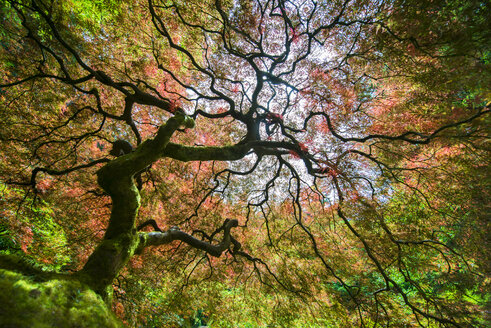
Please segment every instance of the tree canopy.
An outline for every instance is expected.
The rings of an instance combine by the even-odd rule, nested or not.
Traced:
[[[317,1],[254,0],[179,1],[0,0],[0,191],[0,245],[2,254],[19,254],[43,266],[45,270],[65,273],[98,293],[128,326],[151,327],[195,326],[206,321],[213,327],[484,327],[489,317],[490,229],[489,129],[491,104],[490,41],[491,8],[488,1],[436,0],[349,0]]]

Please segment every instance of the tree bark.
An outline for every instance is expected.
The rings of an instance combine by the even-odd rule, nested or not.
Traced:
[[[97,172],[99,185],[110,195],[112,202],[112,207],[110,219],[106,232],[101,243],[94,251],[81,271],[77,273],[78,278],[90,286],[109,303],[112,295],[112,282],[133,255],[138,247],[140,240],[135,224],[140,204],[140,195],[133,179],[134,175],[160,158],[172,135],[181,125],[190,128],[194,127],[194,121],[189,117],[180,114],[169,119],[165,125],[161,126],[155,138],[144,142],[133,152],[122,156],[108,163]]]

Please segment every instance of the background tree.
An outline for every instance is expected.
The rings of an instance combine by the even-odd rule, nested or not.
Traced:
[[[214,310],[209,314],[217,326],[317,326],[472,327],[484,325],[489,273],[489,178],[487,174],[489,107],[489,3],[476,1],[147,1],[8,1],[2,1],[1,55],[1,163],[4,247],[10,253],[20,244],[21,251],[52,268],[67,270],[110,302],[115,289],[114,309],[128,324],[171,325],[198,310]],[[62,238],[58,246],[32,229],[43,224]],[[116,140],[127,140],[134,148],[133,152],[111,152]],[[29,211],[48,212],[37,222]],[[48,254],[51,247],[58,247],[58,258]]]

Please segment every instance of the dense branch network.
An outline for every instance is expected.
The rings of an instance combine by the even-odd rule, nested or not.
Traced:
[[[38,160],[26,181],[9,182],[35,187],[39,172],[57,177],[96,166],[99,185],[112,200],[111,218],[102,244],[89,259],[82,273],[98,277],[97,288],[104,289],[133,254],[148,246],[159,246],[178,240],[216,257],[227,251],[265,267],[278,283],[283,284],[265,262],[244,252],[239,241],[231,235],[231,229],[240,226],[237,219],[226,219],[216,233],[223,232],[223,239],[217,244],[203,232],[203,240],[174,227],[163,232],[152,219],[135,228],[141,196],[133,181],[135,175],[164,157],[184,162],[218,161],[233,162],[253,157],[253,164],[226,168],[214,174],[213,183],[192,214],[197,217],[200,206],[215,194],[225,193],[233,178],[254,175],[265,167],[271,168],[257,199],[247,199],[247,223],[254,212],[263,213],[270,245],[277,247],[269,230],[268,212],[264,210],[279,191],[274,190],[280,182],[288,186],[282,193],[288,195],[294,220],[284,234],[298,227],[307,238],[315,256],[342,287],[354,303],[362,321],[365,307],[356,289],[327,258],[320,245],[322,241],[306,223],[301,192],[308,187],[317,197],[334,199],[337,215],[360,244],[384,283],[383,287],[370,291],[377,305],[383,306],[377,297],[384,292],[395,292],[415,315],[458,327],[458,322],[445,316],[441,306],[404,271],[404,247],[419,246],[436,249],[444,257],[444,249],[452,249],[438,240],[399,240],[381,218],[381,226],[396,250],[393,258],[405,284],[409,282],[433,309],[429,311],[413,300],[381,260],[345,210],[347,189],[357,189],[357,180],[367,184],[373,201],[382,188],[375,181],[381,176],[388,175],[392,181],[400,182],[399,171],[420,169],[398,167],[372,150],[381,145],[402,144],[406,148],[427,145],[459,129],[467,131],[459,137],[473,137],[477,130],[463,128],[486,117],[490,111],[490,105],[470,106],[467,115],[425,130],[409,129],[388,133],[369,132],[370,102],[376,99],[376,90],[367,88],[366,99],[354,101],[348,110],[353,119],[341,120],[342,102],[351,102],[348,94],[361,84],[373,84],[380,80],[404,76],[405,72],[393,72],[389,66],[383,68],[388,72],[376,77],[351,65],[351,61],[373,57],[375,63],[382,60],[374,49],[360,45],[374,31],[389,34],[389,42],[415,46],[427,55],[431,53],[430,46],[399,34],[387,25],[386,3],[370,2],[359,12],[350,12],[351,1],[342,1],[332,7],[321,5],[314,1],[302,3],[283,1],[253,2],[251,12],[240,12],[252,22],[250,27],[229,15],[235,8],[225,8],[220,0],[210,5],[212,13],[199,20],[179,4],[148,0],[148,14],[151,19],[151,56],[160,73],[178,86],[163,96],[157,86],[114,68],[87,55],[63,33],[50,9],[40,0],[27,4],[10,1],[20,20],[21,29],[42,60],[27,76],[2,82],[0,88],[15,89],[45,80],[68,86],[88,104],[76,109],[64,122],[53,127],[43,127],[40,134],[30,138],[27,142],[39,142],[39,149],[51,145],[50,137],[60,144],[73,144],[72,156],[83,143],[91,138],[107,139],[104,133],[116,121],[130,130],[137,145],[134,151],[112,160],[105,157],[63,168],[56,160]],[[231,119],[237,136],[227,144],[210,146],[188,145],[170,141],[180,127],[192,128],[202,120],[212,123]],[[99,120],[97,126],[80,135],[60,136],[57,131],[77,122],[87,112]],[[144,125],[137,120],[141,108],[154,108],[161,115],[154,138],[143,136]],[[106,105],[108,94],[119,96],[118,110]],[[168,63],[168,58],[178,53],[182,62],[178,69]],[[357,162],[380,169],[355,170],[351,167]],[[38,22],[54,40],[48,42],[38,31]],[[179,39],[177,33],[190,33],[195,42]],[[328,42],[342,42],[325,54]],[[144,228],[147,223],[156,229],[151,232],[135,232]],[[320,125],[324,130],[322,138],[315,139]],[[104,264],[108,254],[114,259],[112,265]],[[100,266],[110,267],[101,279]],[[122,244],[126,253],[121,255],[116,243]],[[31,20],[33,13],[39,15],[40,22]],[[348,90],[336,94],[335,86]],[[343,41],[336,40],[335,34],[343,35]],[[177,95],[178,100],[170,98],[169,94]]]

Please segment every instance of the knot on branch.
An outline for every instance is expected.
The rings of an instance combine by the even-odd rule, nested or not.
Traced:
[[[189,116],[188,116],[181,110],[177,110],[179,111],[176,111],[175,117],[181,125],[185,127],[191,129],[195,127],[195,122],[193,118]]]

